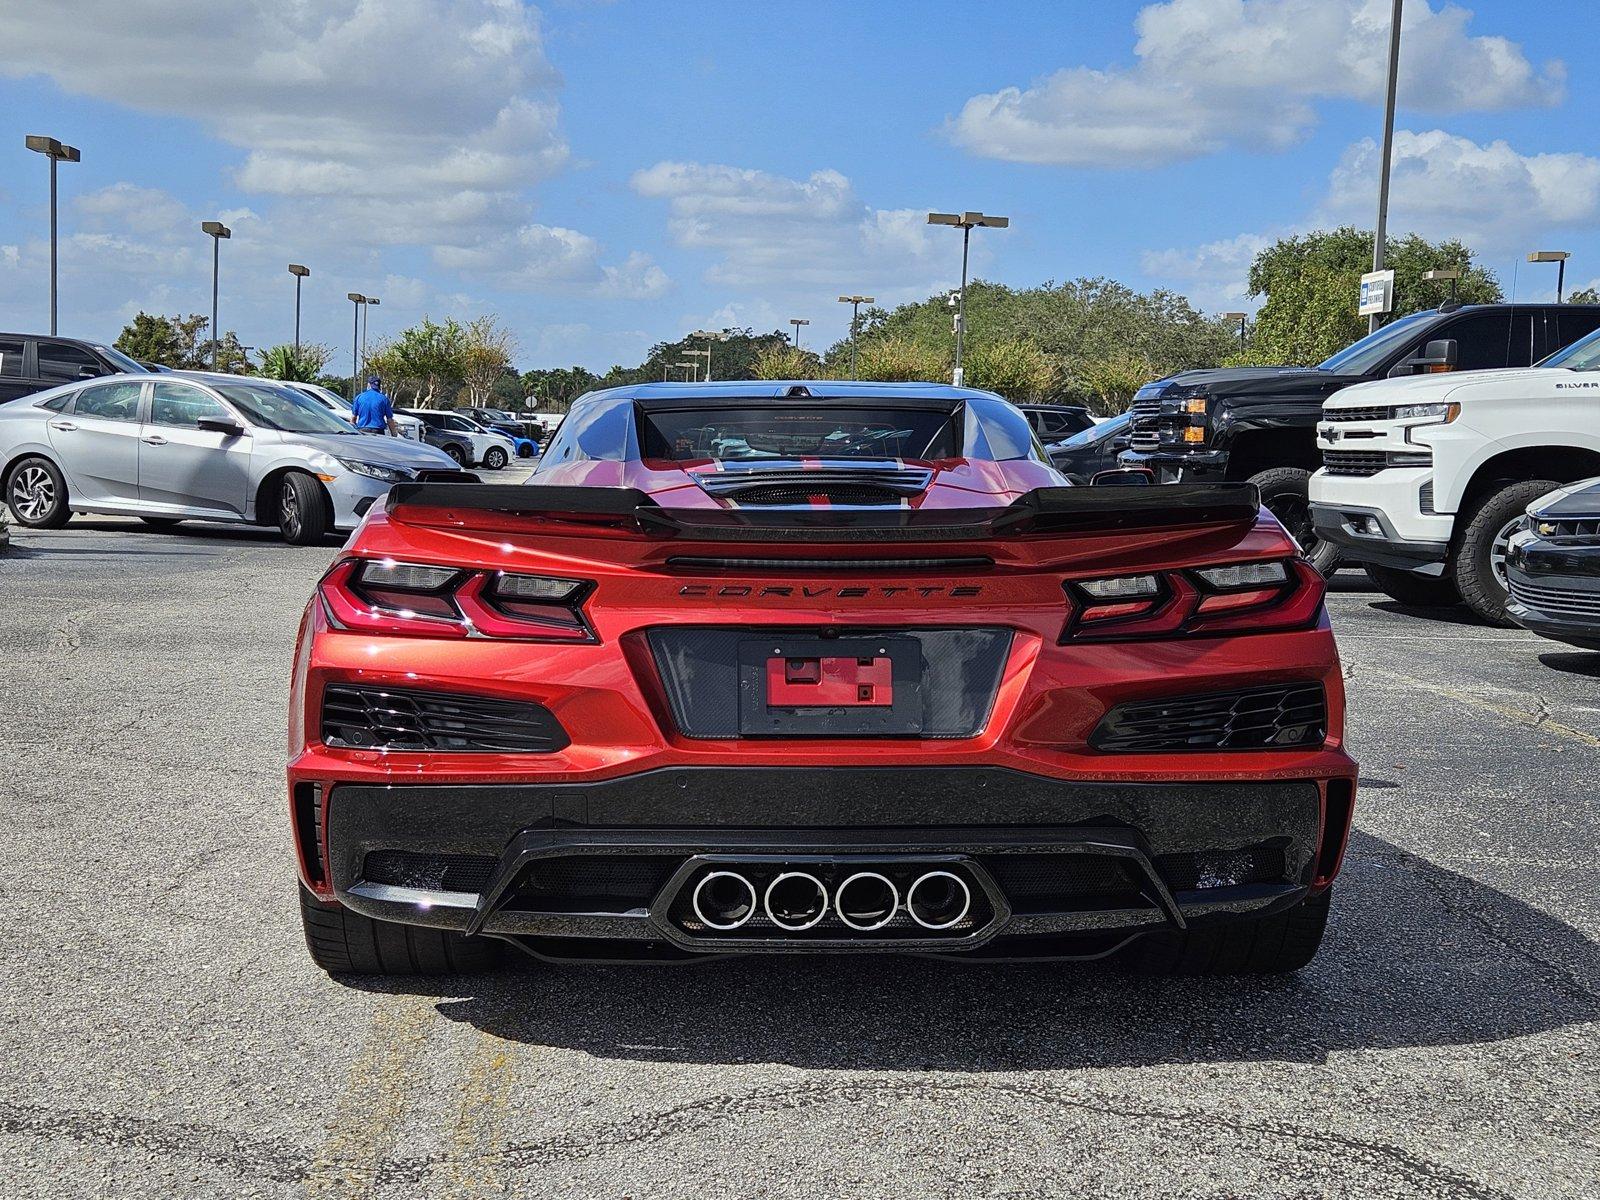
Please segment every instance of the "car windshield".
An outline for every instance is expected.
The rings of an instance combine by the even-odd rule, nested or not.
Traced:
[[[146,373],[150,370],[142,364],[112,347],[97,344],[94,348],[100,354],[124,372],[131,373]]]
[[[908,408],[868,406],[779,407],[771,404],[707,409],[660,409],[639,414],[641,455],[647,459],[690,460],[694,459],[753,460],[822,457],[940,459],[954,457],[959,452],[951,407]]]
[[[310,434],[353,435],[357,432],[349,423],[294,389],[262,383],[225,383],[214,385],[221,394],[236,406],[252,423],[280,431]]]
[[[1062,447],[1076,447],[1086,445],[1116,435],[1124,430],[1131,423],[1131,413],[1124,412],[1072,435],[1055,444]]]
[[[1417,334],[1426,323],[1437,315],[1431,312],[1412,314],[1394,321],[1341,350],[1318,365],[1318,369],[1342,374],[1361,375],[1371,373],[1403,342]]]
[[[1589,335],[1547,357],[1537,365],[1543,367],[1559,367],[1572,370],[1584,371],[1600,369],[1600,330]]]

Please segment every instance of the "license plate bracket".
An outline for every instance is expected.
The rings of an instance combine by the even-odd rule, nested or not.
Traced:
[[[774,637],[740,642],[740,736],[804,737],[917,736],[922,732],[923,716],[921,645],[914,639],[891,637],[863,638]]]

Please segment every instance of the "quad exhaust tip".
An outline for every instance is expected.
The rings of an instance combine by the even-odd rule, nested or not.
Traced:
[[[898,891],[891,880],[878,872],[864,871],[849,876],[837,888],[834,899],[835,909],[841,921],[852,929],[863,932],[880,929],[893,920],[899,910],[900,900]]]
[[[820,879],[808,872],[785,872],[776,876],[767,887],[763,900],[764,912],[774,925],[789,932],[798,932],[811,928],[821,922],[827,912],[828,898],[826,888]]]
[[[692,908],[697,918],[707,927],[724,932],[738,929],[750,920],[759,907],[755,886],[743,875],[730,871],[714,871],[704,876],[695,887],[691,898]]]
[[[926,929],[938,931],[953,927],[966,917],[971,907],[971,890],[960,876],[948,871],[934,870],[921,875],[908,888],[905,899],[906,911],[918,925]]]

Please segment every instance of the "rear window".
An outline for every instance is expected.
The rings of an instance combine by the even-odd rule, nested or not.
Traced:
[[[949,406],[924,408],[871,405],[807,405],[802,402],[792,405],[752,404],[747,407],[641,410],[638,415],[640,454],[645,459],[746,461],[803,457],[943,459],[956,457],[960,453],[958,431]]]

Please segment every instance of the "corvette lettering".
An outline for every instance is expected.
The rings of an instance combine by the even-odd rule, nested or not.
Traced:
[[[709,585],[688,585],[680,588],[679,595],[684,597],[751,598],[766,597],[816,599],[849,599],[888,598],[914,596],[925,599],[940,596],[967,598],[979,596],[981,585],[939,586],[853,586],[844,587],[797,585],[729,585],[713,587]]]

